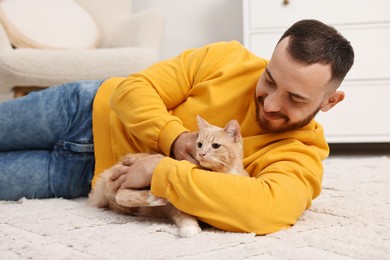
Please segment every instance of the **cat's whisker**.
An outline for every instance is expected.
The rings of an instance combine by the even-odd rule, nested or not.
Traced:
[[[205,155],[205,159],[207,157],[209,160],[214,162],[219,163],[227,167],[230,167],[228,164],[223,161],[219,159],[214,157],[206,156]]]
[[[228,167],[230,166],[226,163],[220,160],[217,159],[213,160],[221,164],[222,164],[227,167]]]

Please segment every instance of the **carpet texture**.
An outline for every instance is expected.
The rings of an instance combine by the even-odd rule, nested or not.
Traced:
[[[354,157],[335,157],[328,158],[324,163],[325,169],[322,194],[313,202],[312,207],[304,213],[296,225],[291,228],[265,236],[256,236],[252,234],[230,233],[221,231],[208,227],[194,238],[178,238],[176,227],[167,220],[147,219],[120,215],[109,211],[87,207],[85,198],[74,200],[55,199],[41,200],[29,200],[23,199],[17,202],[0,201],[0,259],[220,259],[375,259],[390,259],[390,157],[384,156]]]

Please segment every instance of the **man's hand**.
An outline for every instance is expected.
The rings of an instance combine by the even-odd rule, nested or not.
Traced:
[[[197,133],[184,132],[177,137],[173,143],[172,146],[171,150],[175,159],[180,160],[187,160],[193,163],[198,164],[197,160],[195,159],[196,151],[196,145]]]
[[[112,189],[114,190],[132,188],[144,188],[150,186],[152,178],[153,173],[157,165],[164,156],[159,154],[154,154],[150,155],[146,154],[135,154],[133,155],[127,155],[122,161],[123,166],[119,167],[114,173],[111,177],[113,184]]]

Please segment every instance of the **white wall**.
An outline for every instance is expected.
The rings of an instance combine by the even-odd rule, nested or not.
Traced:
[[[161,10],[164,14],[165,25],[164,28],[164,33],[161,46],[161,52],[160,59],[166,59],[175,56],[182,51],[190,48],[199,47],[211,42],[235,40],[243,42],[242,23],[242,0],[198,0],[194,1],[184,0],[134,0],[134,12],[148,8],[155,8]]]

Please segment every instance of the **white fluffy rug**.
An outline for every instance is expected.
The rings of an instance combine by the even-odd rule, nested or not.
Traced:
[[[335,157],[325,160],[325,173],[322,193],[294,227],[266,236],[256,236],[252,234],[228,233],[209,228],[194,238],[184,239],[178,237],[176,227],[166,220],[144,219],[120,215],[86,206],[86,199],[70,200],[57,199],[41,200],[27,200],[23,199],[18,202],[10,202],[0,201],[0,259],[178,259],[325,259],[390,259],[390,158],[385,156],[367,157]]]

